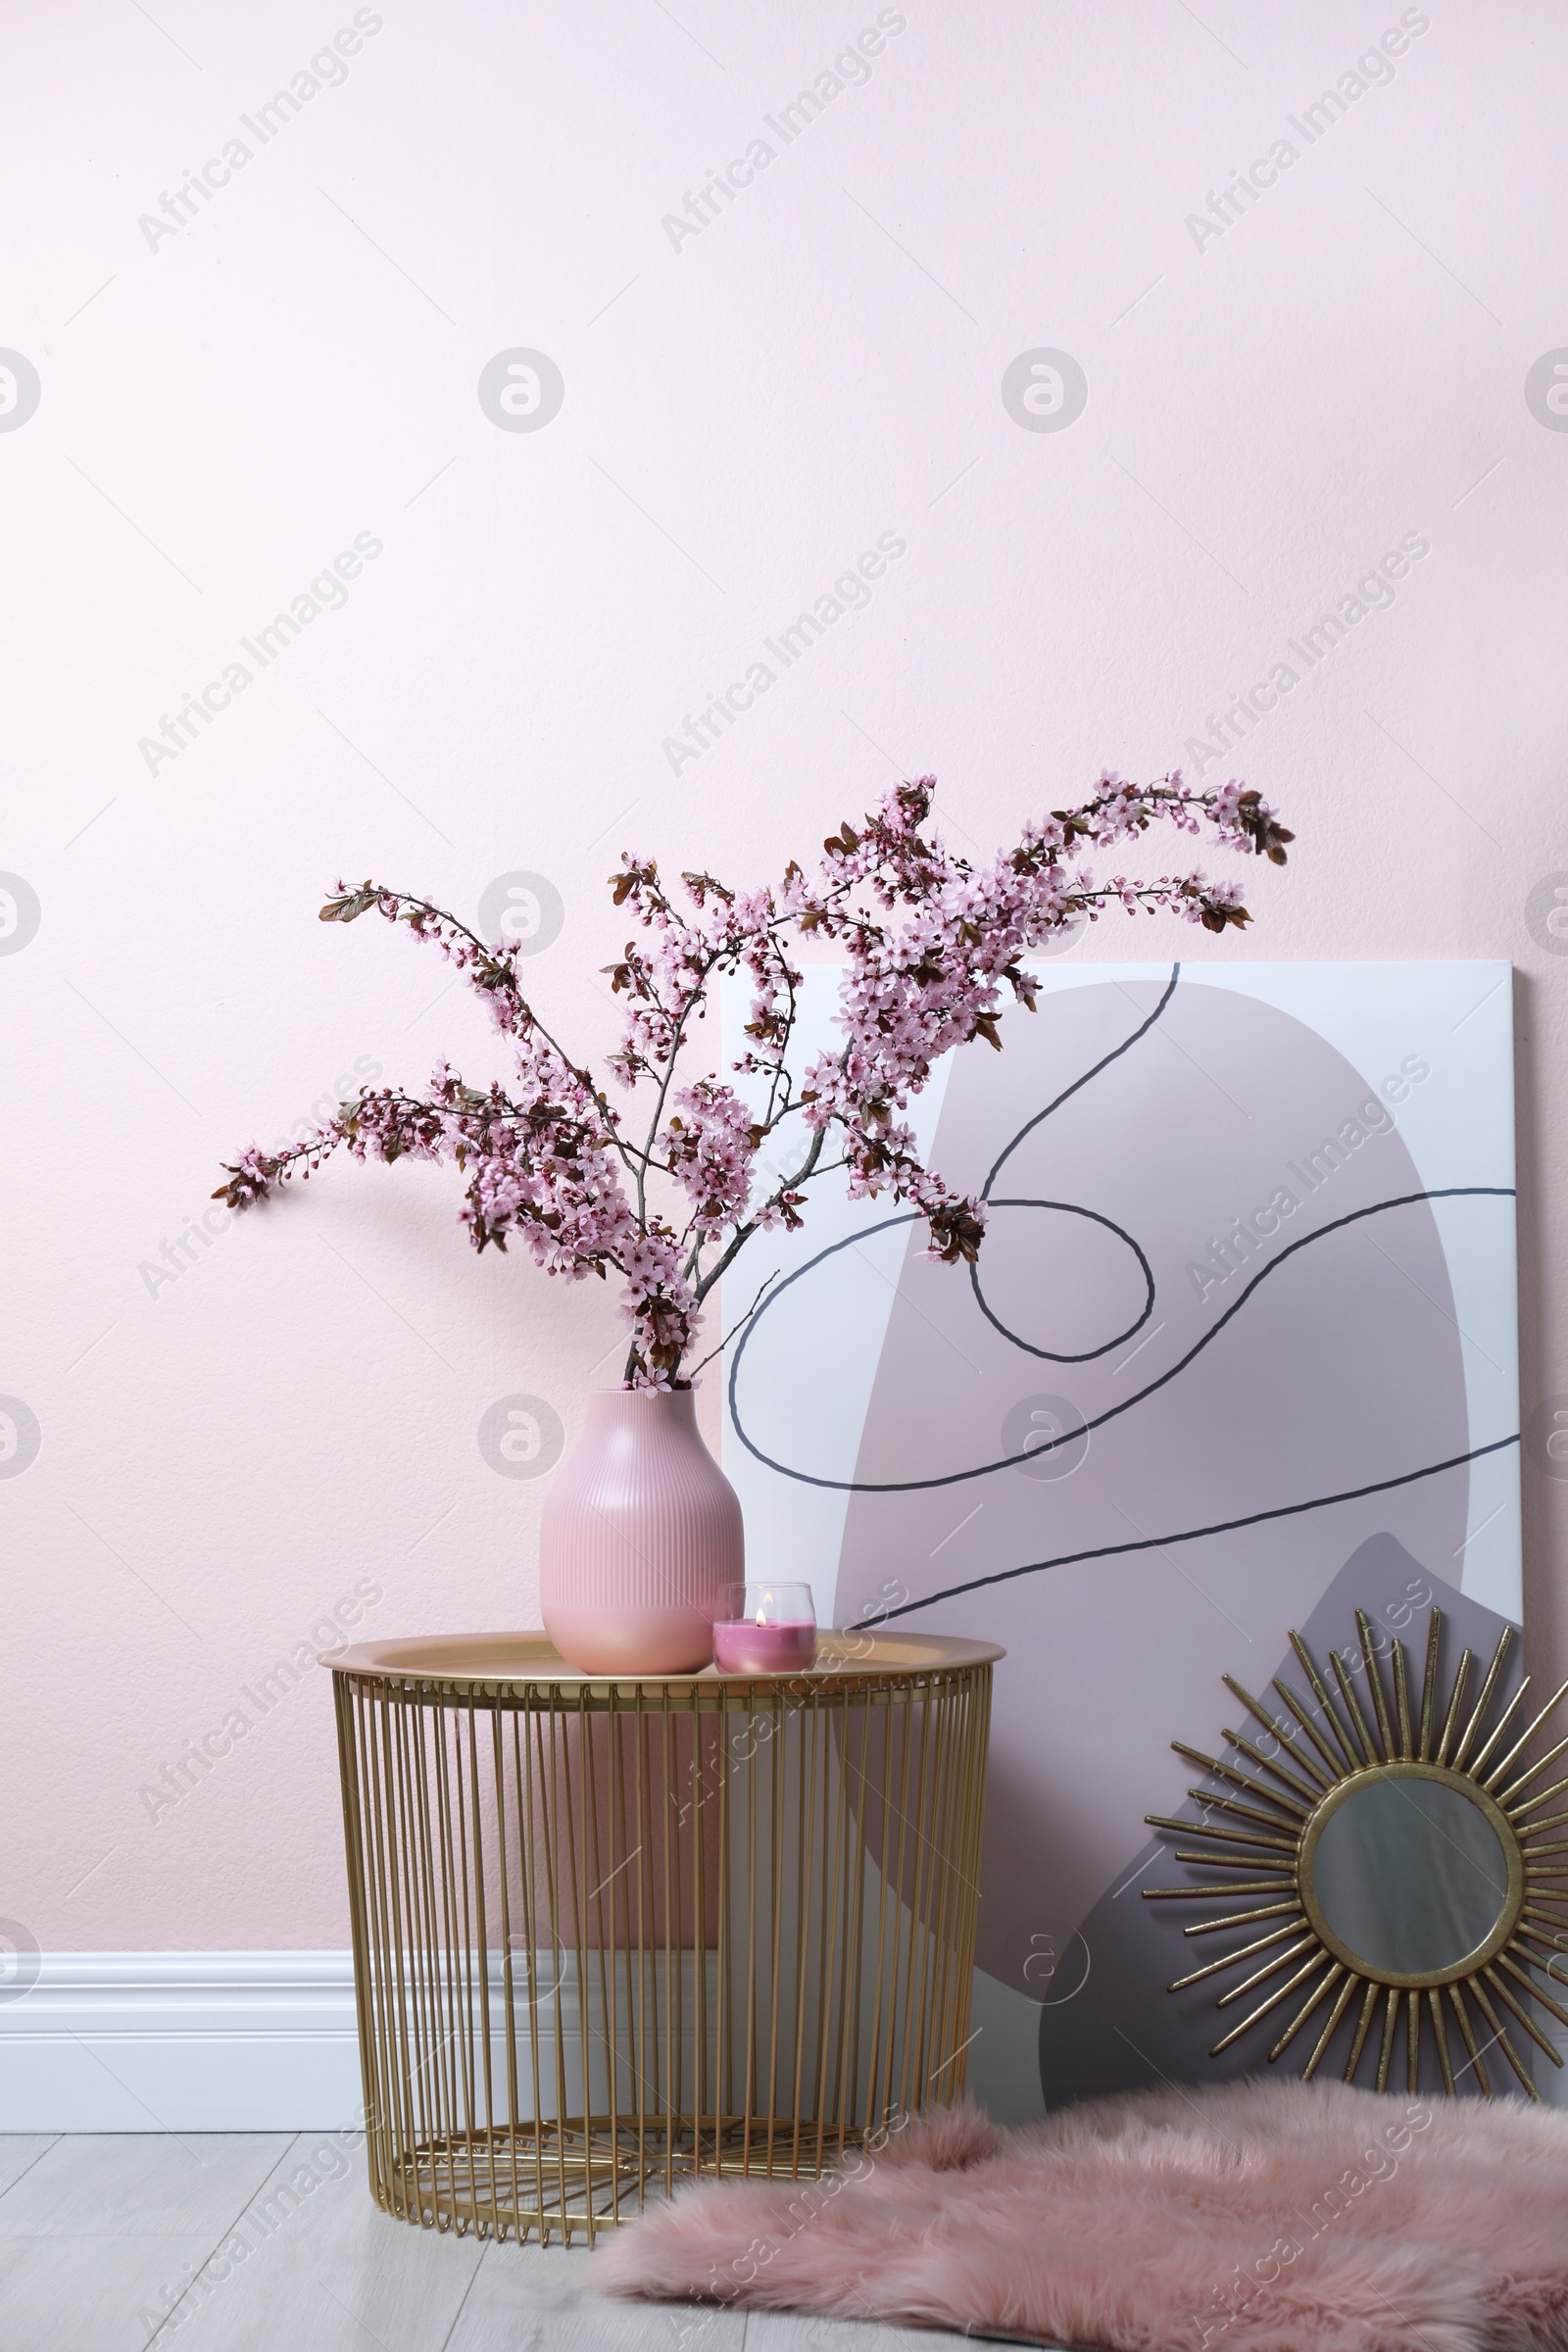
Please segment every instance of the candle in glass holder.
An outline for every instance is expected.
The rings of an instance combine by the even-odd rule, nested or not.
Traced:
[[[728,1614],[715,1619],[713,1626],[713,1660],[718,1672],[753,1676],[802,1671],[814,1665],[816,1650],[816,1626],[811,1589],[806,1585],[754,1584],[732,1589]]]

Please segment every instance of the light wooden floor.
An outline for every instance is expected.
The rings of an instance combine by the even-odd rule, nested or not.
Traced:
[[[9,2352],[956,2352],[965,2339],[938,2333],[684,2307],[612,2303],[592,2293],[593,2257],[585,2250],[482,2244],[410,2227],[378,2212],[366,2186],[363,2153],[312,2134],[0,2136],[0,2344]],[[309,2178],[317,2183],[291,2200],[278,2190]],[[252,2249],[241,2262],[224,2257],[236,2240]]]

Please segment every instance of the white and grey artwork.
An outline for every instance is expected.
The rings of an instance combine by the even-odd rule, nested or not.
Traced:
[[[726,1359],[724,1463],[745,1502],[754,1574],[811,1578],[823,1623],[912,1626],[1004,1644],[997,1682],[969,2082],[998,2112],[1024,2116],[1071,2095],[1213,2074],[1209,2005],[1170,1995],[1170,1931],[1140,1898],[1153,1849],[1145,1814],[1178,1814],[1193,1775],[1169,1741],[1211,1745],[1228,1706],[1220,1673],[1266,1690],[1295,1626],[1332,1645],[1353,1636],[1357,1605],[1395,1634],[1439,1600],[1464,1642],[1520,1616],[1511,970],[1502,963],[1213,963],[1046,967],[1038,1011],[1007,1014],[1000,1054],[975,1046],[951,1056],[912,1112],[930,1165],[988,1200],[988,1233],[974,1270],[930,1259],[916,1219],[889,1202],[822,1203],[803,1234],[773,1240],[777,1278]],[[831,1042],[835,973],[809,973],[805,1046]]]

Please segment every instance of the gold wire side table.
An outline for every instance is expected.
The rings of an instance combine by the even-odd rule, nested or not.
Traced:
[[[734,2175],[811,2177],[904,2111],[956,2099],[964,2084],[994,1646],[934,1637],[822,1635],[813,1671],[757,1679],[715,1673],[608,1682],[579,1675],[536,1633],[380,1642],[325,1654],[334,1678],[370,2186],[379,2205],[410,2222],[489,2236],[594,2237],[686,2179]]]

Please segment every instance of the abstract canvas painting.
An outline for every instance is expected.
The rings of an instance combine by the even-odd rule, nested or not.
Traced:
[[[949,1058],[912,1113],[929,1163],[988,1201],[988,1233],[975,1269],[928,1258],[917,1219],[889,1202],[820,1202],[806,1233],[769,1239],[776,1278],[726,1355],[723,1463],[745,1501],[752,1575],[811,1579],[822,1623],[918,1628],[999,1642],[1008,1654],[998,1668],[969,2082],[997,2112],[1019,2117],[1087,2091],[1249,2071],[1264,2053],[1239,2046],[1213,2062],[1211,2001],[1165,1992],[1180,1964],[1170,1921],[1141,1893],[1163,1865],[1145,1815],[1178,1813],[1194,1778],[1171,1740],[1213,1749],[1234,1709],[1220,1675],[1266,1691],[1296,1627],[1328,1646],[1353,1636],[1357,1606],[1396,1640],[1437,1601],[1477,1648],[1520,1616],[1511,972],[1505,963],[1068,965],[1047,962],[1038,1012],[1007,1015],[1000,1054],[975,1045]],[[834,972],[808,973],[805,1053],[833,1040]]]

